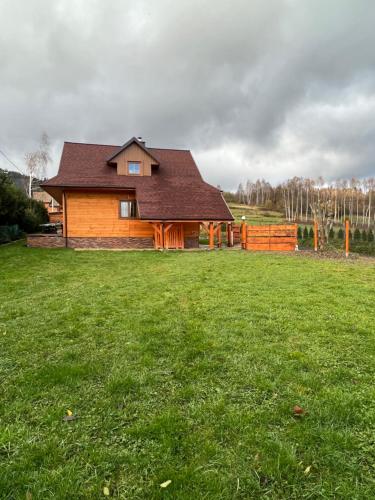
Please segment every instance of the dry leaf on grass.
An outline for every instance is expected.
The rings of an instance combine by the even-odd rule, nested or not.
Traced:
[[[170,480],[168,480],[160,484],[161,489],[162,488],[165,488],[169,486],[170,485],[172,481]]]
[[[311,465],[305,468],[307,469],[304,470],[304,474],[307,475],[310,473],[311,469]]]
[[[306,411],[301,407],[297,405],[296,404],[293,408],[293,412],[294,416],[301,416],[306,415]]]
[[[106,496],[110,496],[110,492],[108,487],[106,486],[104,486],[103,489],[103,494]]]

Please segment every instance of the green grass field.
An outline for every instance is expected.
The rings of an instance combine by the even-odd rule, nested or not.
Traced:
[[[375,497],[374,393],[375,265],[361,261],[325,260],[298,255],[255,254],[239,251],[189,252],[76,252],[69,250],[26,249],[21,243],[0,247],[0,497],[5,499],[104,498],[103,488],[107,487],[111,497],[135,499],[216,499],[251,498],[298,499],[304,498],[367,499]],[[69,408],[78,418],[70,423],[62,420]],[[294,404],[302,407],[307,413],[299,418],[293,415]],[[164,489],[159,485],[170,479],[171,483]]]
[[[228,205],[232,213],[236,223],[241,222],[241,218],[244,214],[246,217],[246,222],[249,224],[279,224],[284,222],[285,218],[281,212],[274,211],[254,206],[249,206],[241,204],[229,203]]]

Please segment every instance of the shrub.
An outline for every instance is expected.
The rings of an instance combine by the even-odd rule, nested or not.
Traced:
[[[368,237],[367,239],[367,233],[365,229],[363,229],[362,234],[362,241],[367,241]]]
[[[338,239],[344,239],[344,230],[341,228],[339,228],[339,230],[337,234]]]
[[[361,240],[361,233],[359,229],[360,228],[356,228],[354,232],[354,240],[359,241]]]
[[[19,239],[22,235],[22,233],[19,228],[18,225],[13,225],[11,226],[0,226],[0,244],[6,243]]]
[[[302,239],[302,229],[299,225],[297,231],[297,237],[298,239]]]
[[[43,204],[37,200],[29,199],[25,193],[16,187],[6,172],[0,170],[0,226],[11,226],[18,225],[21,230],[28,232],[32,232],[38,230],[40,224],[48,221],[48,214]]]
[[[369,229],[367,237],[368,242],[374,242],[374,235],[372,229]]]
[[[332,227],[329,231],[329,239],[333,239],[335,237],[335,233],[333,228]]]
[[[309,237],[309,231],[307,227],[308,226],[305,226],[303,232],[303,237],[304,239],[308,239]]]
[[[313,227],[310,227],[309,233],[309,237],[312,238],[314,238],[314,231]]]

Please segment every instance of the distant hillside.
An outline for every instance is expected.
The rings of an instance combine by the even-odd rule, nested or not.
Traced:
[[[3,170],[7,173],[9,177],[16,186],[27,193],[28,191],[29,178],[28,176],[15,171]],[[42,180],[35,178],[34,178],[32,182],[32,187],[33,191],[38,190],[39,190],[39,186],[42,181]]]

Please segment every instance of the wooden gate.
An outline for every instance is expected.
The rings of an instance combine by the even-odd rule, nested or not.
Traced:
[[[164,248],[169,249],[184,249],[184,229],[182,223],[169,223],[164,228]]]
[[[253,226],[251,225],[247,226],[246,237],[246,244],[245,246],[246,250],[284,251],[295,251],[298,242],[297,237],[297,224],[289,224],[287,225],[269,225]]]

